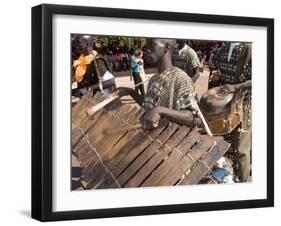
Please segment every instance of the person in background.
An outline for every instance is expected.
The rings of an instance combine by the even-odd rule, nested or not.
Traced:
[[[74,79],[79,85],[80,86],[87,86],[91,85],[96,82],[92,75],[92,63],[96,57],[98,52],[94,50],[93,47],[95,41],[92,36],[86,35],[77,35],[75,38],[75,42],[73,43],[74,47],[73,48],[75,51],[75,56],[73,59],[73,65]]]
[[[132,74],[136,88],[135,86],[135,89],[138,94],[140,90],[140,94],[143,96],[145,95],[144,86],[145,85],[139,83],[142,83],[141,72],[143,63],[142,56],[143,53],[141,49],[136,49],[132,58],[132,65],[131,63],[132,70]]]
[[[122,68],[123,71],[126,71],[128,69],[128,65],[129,57],[127,52],[126,51],[125,49],[123,52]]]
[[[210,70],[210,77],[211,87],[220,85],[231,84],[235,84],[247,81],[247,80],[251,80],[251,45],[246,43],[230,42],[222,43],[222,46],[214,51],[214,55],[212,59]]]
[[[178,67],[184,71],[185,71],[188,76],[192,78],[193,82],[194,82],[199,78],[200,74],[200,61],[196,53],[192,48],[187,45],[187,41],[185,40],[177,40],[178,48],[173,52],[172,57],[172,61],[174,66]]]
[[[115,56],[115,71],[117,72],[121,71],[121,64],[123,59],[123,55],[121,51],[118,49],[117,50]]]
[[[251,82],[252,74],[251,64],[252,52],[252,48],[251,44],[247,43],[229,42],[224,42],[220,48],[216,50],[212,62],[210,74],[210,82],[209,87],[215,87],[219,86],[222,87],[219,91],[224,95],[229,93],[233,93],[240,88],[243,88],[244,98],[249,100],[250,99],[252,80]],[[244,142],[239,142],[235,144],[235,149],[239,159],[238,164],[238,175],[240,180],[244,182],[248,181],[250,177],[251,171],[251,148],[247,148],[245,144],[247,143],[247,134],[252,131],[242,128],[239,133],[239,139],[245,139]]]
[[[113,75],[109,75],[109,71],[103,71],[101,77],[98,76],[97,71],[98,70],[97,65],[94,61],[98,60],[97,53],[93,48],[94,38],[88,35],[77,35],[72,45],[76,45],[72,48],[76,51],[75,56],[77,56],[73,58],[73,82],[76,83],[72,90],[73,96],[81,97],[88,89],[92,90],[94,95],[98,90],[102,91],[106,89],[109,91],[115,89],[115,81]]]
[[[141,66],[140,74],[141,78],[144,83],[147,81],[146,75],[144,67],[144,61],[143,57],[139,60],[141,60],[141,63],[140,68]]]
[[[109,68],[112,72],[113,71],[113,67],[115,63],[115,58],[112,51],[109,51],[108,53],[107,51],[106,60],[108,62]]]

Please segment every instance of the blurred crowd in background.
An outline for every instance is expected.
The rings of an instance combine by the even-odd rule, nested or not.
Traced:
[[[93,49],[102,57],[106,60],[112,72],[116,72],[127,71],[131,69],[131,65],[132,59],[136,50],[138,49],[142,50],[143,54],[144,67],[148,68],[152,66],[146,60],[145,56],[147,55],[148,51],[147,45],[149,44],[150,40],[149,38],[118,37],[110,36],[104,37],[92,36],[93,45]],[[199,60],[203,63],[210,63],[212,57],[212,53],[218,48],[222,46],[222,42],[214,41],[191,40],[187,40],[188,46],[195,50],[198,56]],[[80,54],[75,51],[75,34],[72,37],[73,46],[72,44],[72,55],[73,59],[78,58]]]

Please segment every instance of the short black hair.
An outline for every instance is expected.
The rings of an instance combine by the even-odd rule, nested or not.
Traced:
[[[161,43],[170,48],[173,49],[176,47],[176,40],[174,39],[168,39],[158,38],[160,39],[156,39],[154,40],[159,40]]]

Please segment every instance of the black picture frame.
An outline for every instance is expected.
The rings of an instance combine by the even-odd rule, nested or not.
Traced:
[[[274,19],[230,16],[209,15],[171,12],[150,11],[126,9],[73,6],[43,4],[32,8],[32,218],[42,221],[71,220],[76,219],[116,217],[140,215],[161,214],[187,212],[220,210],[267,207],[274,206]],[[52,99],[53,95],[52,74],[52,18],[54,14],[75,15],[120,18],[143,19],[205,23],[231,25],[244,25],[251,26],[266,27],[267,31],[267,129],[266,133],[267,137],[267,198],[254,200],[217,202],[153,206],[83,210],[79,210],[56,212],[52,211],[52,202],[53,198],[52,191],[52,115],[53,108]]]

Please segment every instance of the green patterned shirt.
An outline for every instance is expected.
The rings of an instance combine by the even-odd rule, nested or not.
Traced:
[[[183,71],[177,67],[173,67],[172,69],[164,71],[160,76],[160,79],[156,79],[155,74],[150,80],[148,86],[147,92],[144,98],[143,107],[146,111],[151,109],[152,107],[159,106],[165,107],[170,109],[179,110],[191,110],[195,115],[196,111],[196,107],[194,105],[195,97],[193,83],[191,78]]]
[[[177,50],[173,51],[172,57],[172,61],[173,65],[178,67],[187,73],[187,75],[192,76],[193,76],[194,72],[194,69],[200,67],[200,62],[196,52],[190,47],[186,45],[182,50]]]

